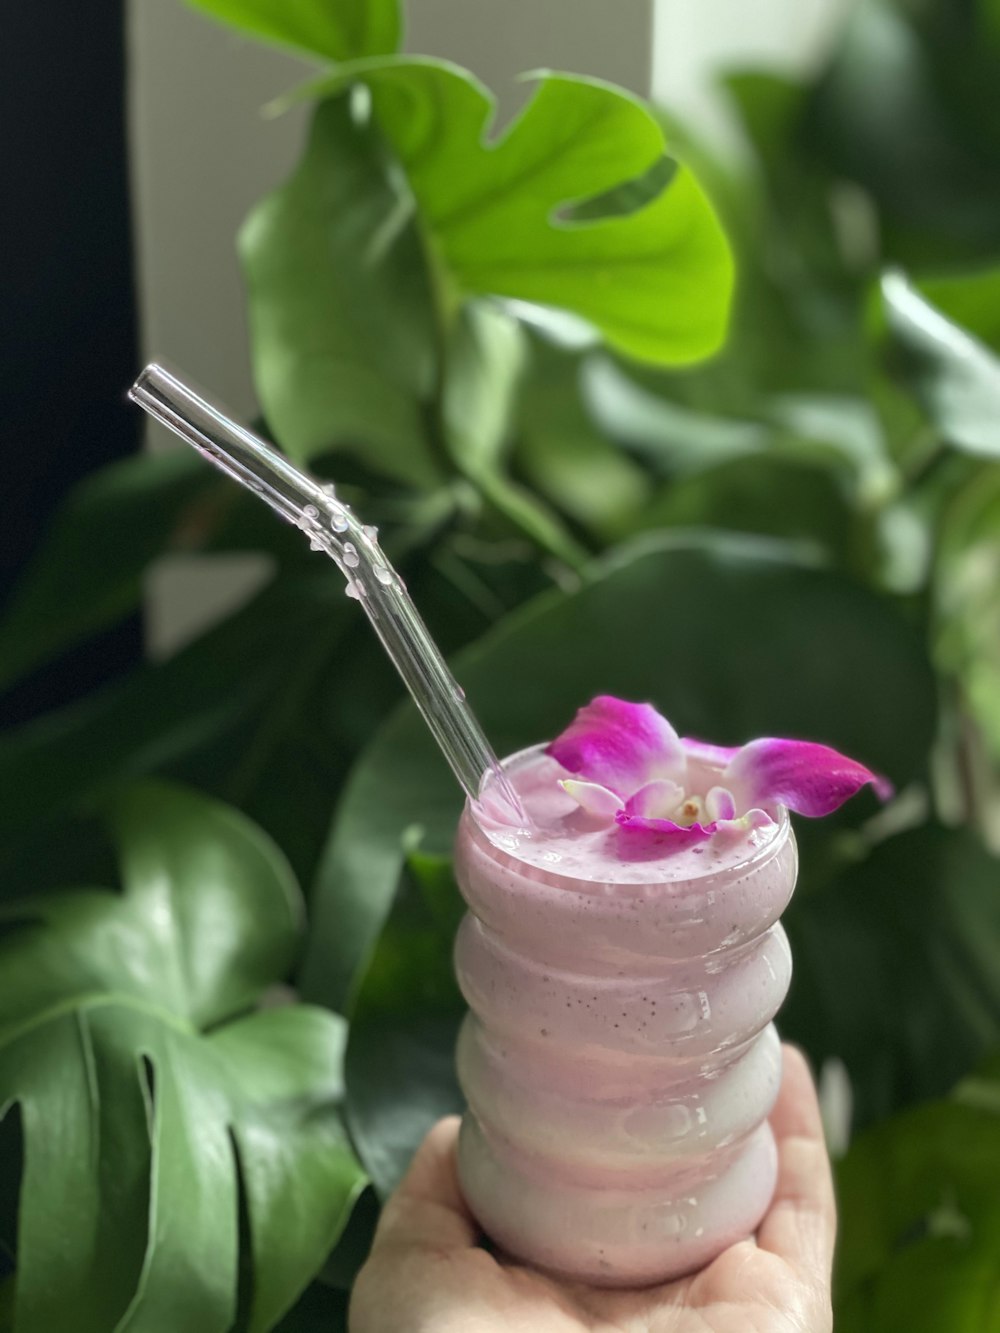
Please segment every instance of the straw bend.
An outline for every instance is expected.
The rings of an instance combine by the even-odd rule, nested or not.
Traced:
[[[291,464],[280,452],[240,424],[161,365],[152,362],[140,375],[128,394],[144,410],[196,448],[211,463],[256,494],[275,511],[302,530],[314,550],[322,550],[334,560],[347,582],[347,594],[359,601],[467,796],[477,805],[488,782],[493,810],[496,798],[508,809],[512,823],[527,826],[524,810],[465,698],[407,593],[403,581],[380,548],[377,529],[363,524],[337,496],[333,485],[320,483]]]

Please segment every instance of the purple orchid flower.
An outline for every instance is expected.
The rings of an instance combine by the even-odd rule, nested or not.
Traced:
[[[681,737],[651,705],[631,703],[611,696],[599,696],[579,711],[567,729],[547,747],[547,753],[574,776],[560,784],[590,814],[631,832],[666,835],[677,848],[715,836],[736,836],[775,822],[763,805],[782,805],[805,816],[818,817],[832,812],[869,782],[883,801],[892,794],[892,785],[863,765],[820,743],[765,737],[731,749]],[[719,770],[717,784],[702,792],[691,781],[689,762]]]

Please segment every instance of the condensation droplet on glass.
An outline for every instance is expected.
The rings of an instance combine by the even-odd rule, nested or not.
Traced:
[[[311,504],[309,504],[303,507],[303,514],[309,518],[314,519],[318,517],[319,511],[317,507]]]
[[[454,697],[459,702],[463,702],[466,697],[465,691],[461,685],[456,684],[454,688]]]
[[[324,483],[321,488],[326,495],[332,498],[336,498],[336,489],[334,483]]]
[[[376,579],[384,586],[390,586],[392,583],[392,572],[384,566],[380,565],[375,565],[373,571]]]
[[[352,580],[347,583],[345,591],[347,596],[354,600],[360,600],[361,594],[360,586],[356,581]]]
[[[318,551],[324,549],[323,542],[316,537],[312,537],[309,543],[310,549],[314,551]]]
[[[333,531],[338,533],[346,531],[349,525],[346,517],[342,511],[336,511],[330,515],[330,526]]]
[[[344,544],[343,553],[343,560],[345,565],[350,568],[355,568],[359,566],[360,562],[360,558],[354,544],[349,542]]]
[[[367,525],[363,527],[363,533],[368,540],[374,543],[378,541],[378,528],[371,525]]]

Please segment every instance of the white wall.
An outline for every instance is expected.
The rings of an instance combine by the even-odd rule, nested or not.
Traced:
[[[143,358],[164,355],[243,417],[254,412],[240,278],[233,245],[234,234],[253,202],[287,175],[297,157],[304,130],[305,109],[271,120],[260,115],[262,106],[301,78],[310,66],[282,52],[266,49],[206,20],[177,0],[130,0],[130,132]],[[718,63],[757,59],[792,67],[813,56],[833,18],[850,0],[410,0],[408,49],[451,58],[474,69],[497,93],[507,114],[528,94],[513,78],[521,71],[547,66],[604,77],[645,94],[650,89],[726,131],[725,112],[709,90],[710,72]],[[150,650],[165,653],[246,596],[267,572],[260,562],[243,557],[225,561],[172,558],[152,578],[147,600]],[[153,447],[165,446],[166,431],[150,429]]]

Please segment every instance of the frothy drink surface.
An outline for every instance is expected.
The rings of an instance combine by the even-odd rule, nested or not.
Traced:
[[[460,1140],[460,1176],[468,1201],[486,1231],[507,1251],[538,1266],[592,1282],[629,1285],[661,1281],[697,1267],[755,1228],[773,1193],[776,1151],[766,1119],[780,1083],[780,1048],[771,1022],[791,979],[788,943],[778,920],[796,882],[796,848],[784,811],[774,810],[775,825],[677,850],[640,840],[588,816],[558,785],[561,768],[537,749],[508,761],[507,769],[536,826],[529,838],[502,826],[481,828],[466,810],[456,843],[456,873],[469,908],[456,945],[456,973],[471,1011],[460,1037],[457,1068],[469,1105]],[[712,770],[691,765],[694,788],[712,786]]]

